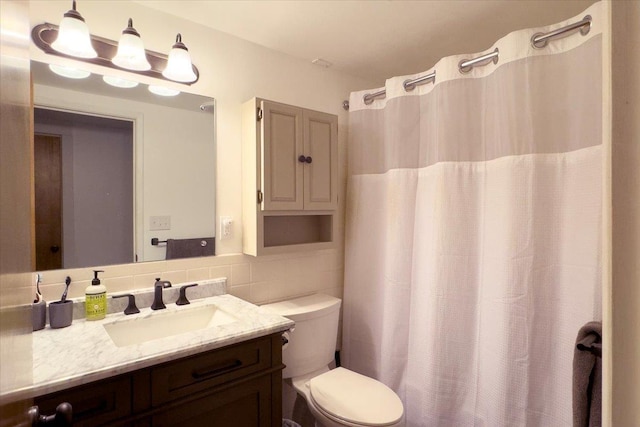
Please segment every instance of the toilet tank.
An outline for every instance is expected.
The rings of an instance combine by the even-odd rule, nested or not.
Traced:
[[[339,320],[340,299],[324,294],[316,294],[310,296],[264,305],[263,308],[294,321],[296,326],[293,331],[289,332],[289,342],[283,349],[283,362],[286,366],[283,372],[283,378],[289,378],[304,375],[325,367],[334,360]]]

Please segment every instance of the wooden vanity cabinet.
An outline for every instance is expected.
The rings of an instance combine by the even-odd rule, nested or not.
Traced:
[[[271,378],[262,376],[247,381],[241,386],[219,391],[213,394],[187,402],[179,406],[159,412],[153,415],[151,425],[155,427],[174,426],[206,426],[215,427],[244,426],[261,426],[282,425],[282,420],[272,423],[269,409],[271,404]]]
[[[68,401],[73,406],[74,426],[112,426],[153,427],[176,426],[257,426],[280,426],[282,422],[282,383],[281,334],[272,335],[164,363],[89,384],[34,398],[43,413],[52,413],[61,401]]]
[[[335,215],[338,205],[338,116],[284,104],[255,98],[243,104],[242,126],[243,184],[243,251],[253,256],[310,249],[321,249],[333,247],[336,227]]]

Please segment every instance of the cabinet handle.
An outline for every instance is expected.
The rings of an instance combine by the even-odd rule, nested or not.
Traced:
[[[224,366],[217,367],[211,368],[207,368],[200,370],[192,372],[192,377],[196,380],[200,380],[220,374],[226,371],[232,370],[242,365],[242,361],[237,359],[236,360]]]
[[[312,163],[312,158],[309,156],[305,157],[304,155],[300,155],[298,158],[298,161],[301,163],[308,163],[308,164]]]

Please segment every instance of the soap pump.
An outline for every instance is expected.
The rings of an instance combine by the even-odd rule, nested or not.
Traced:
[[[102,285],[98,275],[103,270],[94,270],[94,277],[90,286],[87,287],[85,292],[86,296],[85,301],[85,312],[87,320],[100,320],[105,318],[107,309],[106,294],[106,287]]]

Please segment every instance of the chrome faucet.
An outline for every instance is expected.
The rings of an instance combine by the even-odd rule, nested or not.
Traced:
[[[172,286],[170,281],[161,281],[160,278],[156,278],[156,281],[154,285],[154,299],[153,303],[151,307],[152,310],[156,310],[165,309],[166,306],[163,301],[163,288],[168,288]]]

